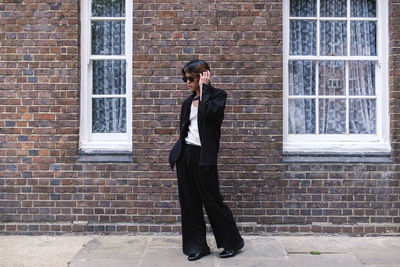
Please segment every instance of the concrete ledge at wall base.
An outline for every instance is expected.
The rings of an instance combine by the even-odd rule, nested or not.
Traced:
[[[393,163],[390,153],[312,153],[290,152],[284,152],[283,155],[283,162],[286,163],[348,163],[358,163],[385,164],[389,164]]]
[[[181,232],[181,223],[162,224],[140,223],[102,223],[82,221],[75,221],[73,222],[23,223],[14,222],[0,223],[0,235],[60,235],[68,233],[93,234],[124,234],[167,233],[174,234]],[[322,235],[326,234],[330,235],[363,236],[400,236],[400,224],[394,223],[372,223],[344,224],[316,223],[304,225],[296,224],[272,224],[240,223],[237,224],[240,233],[250,235]],[[211,226],[207,223],[207,232],[212,233]]]
[[[132,152],[128,151],[95,151],[87,152],[80,150],[78,153],[78,162],[87,163],[131,163],[132,161]]]

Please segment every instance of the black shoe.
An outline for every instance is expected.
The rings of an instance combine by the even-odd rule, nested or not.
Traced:
[[[220,258],[227,258],[234,257],[241,248],[243,248],[244,244],[244,242],[243,242],[235,249],[225,249],[219,254]]]
[[[188,260],[190,261],[194,261],[199,259],[206,255],[210,254],[210,250],[209,249],[207,250],[201,251],[197,251],[189,255],[188,256]]]

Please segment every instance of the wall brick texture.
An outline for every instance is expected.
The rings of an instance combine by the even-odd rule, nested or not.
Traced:
[[[400,230],[400,0],[390,0],[390,115],[393,164],[314,164],[282,163],[282,95],[282,2],[277,0],[266,1],[172,0],[135,0],[133,6],[133,163],[78,163],[80,106],[80,0],[1,0],[0,5],[0,233],[13,234],[56,234],[70,232],[180,232],[180,210],[178,200],[176,174],[169,169],[168,153],[178,136],[178,119],[181,103],[189,94],[180,77],[180,67],[189,60],[202,58],[211,64],[213,85],[228,91],[228,99],[223,126],[219,162],[221,191],[232,210],[242,233],[339,233],[359,235],[397,234]]]

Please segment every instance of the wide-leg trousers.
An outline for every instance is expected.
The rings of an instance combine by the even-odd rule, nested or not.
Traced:
[[[216,166],[198,167],[199,161],[200,147],[192,145],[185,144],[182,154],[177,163],[178,190],[181,209],[181,214],[183,253],[188,255],[196,251],[203,251],[209,248],[206,241],[206,225],[204,220],[203,205],[206,211],[216,242],[218,248],[231,249],[236,249],[242,246],[243,240],[239,233],[231,211],[227,205],[223,202],[223,197],[220,193],[218,172]]]

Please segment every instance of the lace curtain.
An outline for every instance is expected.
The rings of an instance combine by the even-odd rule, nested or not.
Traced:
[[[376,134],[376,98],[357,98],[353,96],[375,96],[375,61],[359,61],[327,60],[323,61],[301,60],[289,60],[289,96],[307,96],[307,98],[289,98],[289,134],[315,134],[318,120],[318,133],[323,134],[346,134],[346,116],[348,116],[349,123],[348,130],[349,134]],[[290,55],[305,55],[316,56],[317,30],[319,30],[320,44],[319,55],[324,56],[376,56],[376,21],[350,21],[350,33],[347,33],[347,21],[321,20],[319,29],[315,20],[290,20]],[[320,17],[347,17],[347,0],[320,0]],[[376,4],[374,0],[350,0],[350,17],[376,17]],[[316,0],[292,0],[290,6],[290,17],[316,17]],[[348,68],[348,94],[350,98],[346,96],[346,68]],[[350,38],[350,52],[347,46],[347,38]],[[318,102],[316,95],[315,88],[318,88]],[[320,83],[316,85],[316,74]],[[316,72],[316,64],[318,64],[318,75]],[[336,98],[328,98],[333,95]]]
[[[125,60],[120,60],[114,59],[112,60],[92,60],[92,67],[92,131],[94,133],[122,133],[126,132],[126,98],[123,96],[126,92],[126,65]],[[91,26],[92,30],[92,55],[125,55],[125,21],[121,20],[92,20]],[[123,0],[92,0],[92,17],[125,17],[125,4]]]

